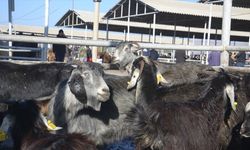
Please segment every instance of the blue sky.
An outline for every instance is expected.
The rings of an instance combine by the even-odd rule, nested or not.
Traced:
[[[13,13],[13,24],[32,25],[39,26],[43,26],[44,24],[44,0],[15,0],[15,10]],[[72,2],[73,0],[50,0],[49,26],[54,26],[57,21],[63,16],[66,11],[73,8]],[[8,0],[0,0],[0,25],[7,25],[8,23]],[[93,0],[74,0],[74,5],[74,9],[80,10],[93,11],[94,7]],[[100,11],[104,13],[106,12],[116,4],[116,3],[121,0],[102,0],[102,1],[100,5]],[[182,0],[185,1],[195,2],[198,0]]]

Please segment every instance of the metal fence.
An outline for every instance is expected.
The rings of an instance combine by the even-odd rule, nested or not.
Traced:
[[[40,43],[40,44],[44,43],[49,44],[55,44],[76,45],[85,45],[101,47],[113,47],[117,46],[120,42],[119,41],[115,41],[95,40],[83,40],[77,39],[59,38],[45,37],[41,37],[18,35],[12,35],[0,34],[0,40],[5,41],[10,41],[27,42]],[[192,51],[250,51],[250,46],[204,46],[184,45],[163,44],[142,43],[139,42],[140,47],[143,48],[167,50],[185,50]],[[47,51],[43,49],[37,49],[25,48],[28,50],[33,51],[40,51],[46,55],[42,55],[42,56],[46,56]],[[46,57],[42,57],[41,60],[46,60]],[[8,48],[10,47],[6,47],[4,48]],[[1,48],[0,51],[2,50]]]

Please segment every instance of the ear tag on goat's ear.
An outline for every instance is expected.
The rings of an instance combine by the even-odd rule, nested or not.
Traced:
[[[234,102],[235,109],[237,107],[238,103],[236,102]]]
[[[127,84],[130,85],[130,81],[128,81]]]
[[[43,115],[44,114],[40,114],[41,118],[43,121],[43,122],[46,126],[48,130],[53,131],[62,129],[62,127],[57,127],[57,126],[53,124],[51,120],[47,120]]]
[[[4,141],[8,139],[8,137],[6,133],[4,131],[0,130],[0,142]]]
[[[56,126],[57,125],[53,124],[54,123],[50,120],[47,121],[49,127],[51,127],[47,129],[50,130],[53,129],[52,130],[56,128]],[[50,128],[51,128],[52,129],[50,129]]]
[[[157,84],[158,84],[164,80],[163,76],[159,73],[157,73]]]

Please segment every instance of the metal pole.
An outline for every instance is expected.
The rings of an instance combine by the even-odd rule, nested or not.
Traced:
[[[109,19],[107,17],[106,22],[106,40],[110,39],[109,38]]]
[[[249,41],[248,45],[250,46],[250,34],[249,37]]]
[[[49,20],[49,0],[45,0],[45,17],[44,32],[44,36],[47,37],[48,37],[48,30],[49,26],[48,28]],[[45,43],[43,45],[43,53],[42,51],[41,56],[42,60],[45,60],[43,61],[47,60],[47,55],[48,45],[49,44]]]
[[[151,30],[152,26],[151,28],[152,24],[150,22],[149,24],[149,31],[148,35],[149,37],[148,42],[152,41],[151,40]]]
[[[205,22],[204,27],[204,31],[202,45],[205,46],[206,44],[206,36],[207,32],[206,34],[207,29],[206,31],[207,27],[207,22]],[[204,58],[203,60],[204,53],[205,52],[201,51],[200,58],[202,64],[204,64]]]
[[[9,32],[8,30],[9,35],[12,35],[12,11],[14,11],[14,0],[9,0],[8,3],[9,6],[8,11],[9,15],[8,13],[9,20],[8,27]],[[12,50],[13,49],[9,48],[9,57],[12,57]],[[12,41],[9,41],[8,43],[9,47],[12,47]]]
[[[119,42],[112,41],[96,40],[86,40],[78,39],[62,38],[42,37],[32,36],[16,35],[12,35],[0,34],[0,40],[8,41],[27,42],[40,43],[59,44],[63,44],[68,45],[66,44],[79,45],[83,45],[98,46],[113,47],[118,46]],[[165,44],[160,44],[154,43],[156,44],[148,43],[137,43],[139,44],[141,48],[148,48],[161,49],[172,50],[170,49],[183,50],[202,51],[206,50],[209,51],[222,51],[224,47],[225,48],[229,51],[235,50],[240,51],[250,51],[250,46],[225,46],[227,47],[219,46],[204,46],[198,45],[194,46],[190,45],[185,45]]]
[[[188,34],[187,45],[189,45],[190,41],[189,37],[190,35],[190,25],[188,28]]]
[[[176,40],[176,21],[175,19],[174,32],[173,39],[172,40],[172,44],[175,44]]]
[[[231,23],[231,12],[232,4],[232,0],[224,0],[223,9],[223,13],[222,30],[222,45],[223,47],[228,46],[229,46],[230,40]],[[229,54],[226,50],[225,48],[224,50],[221,54],[221,66],[228,66],[229,64]]]
[[[87,24],[85,24],[85,28],[84,32],[85,40],[87,40],[87,32],[88,28]]]
[[[98,38],[99,22],[100,4],[101,0],[94,0],[95,5],[94,20],[93,35],[93,40],[97,40]],[[92,54],[92,61],[95,62],[97,61],[97,47],[93,47]]]
[[[130,41],[130,14],[131,4],[131,0],[128,0],[129,3],[128,6],[129,4],[128,9],[128,15],[127,28],[127,32],[128,38],[127,36],[127,41]]]
[[[160,32],[160,45],[162,42],[162,32]]]
[[[72,0],[72,16],[71,29],[71,39],[73,39],[73,33],[74,35],[73,31],[74,25],[73,27],[74,23],[74,0]]]
[[[207,44],[208,46],[210,43],[210,36],[211,30],[212,16],[212,8],[213,4],[211,2],[210,6],[209,15],[208,27],[208,31]]]
[[[210,5],[209,14],[208,29],[207,45],[208,47],[210,44],[210,38],[211,30],[212,16],[212,8],[213,4],[211,3]],[[207,50],[206,55],[206,59],[205,64],[208,65],[208,57],[209,53]]]
[[[155,37],[156,23],[156,13],[154,13],[153,16],[153,40],[152,42],[154,45],[155,41]]]
[[[126,41],[126,29],[124,29],[124,41]]]
[[[206,38],[206,33],[207,23],[205,21],[204,27],[203,40],[202,45],[205,46]]]
[[[218,29],[216,27],[215,38],[215,45],[217,45],[218,32]]]

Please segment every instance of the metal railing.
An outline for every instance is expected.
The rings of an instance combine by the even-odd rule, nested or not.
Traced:
[[[113,47],[117,46],[120,42],[116,41],[94,40],[85,40],[77,39],[59,38],[45,37],[41,37],[18,35],[12,35],[0,34],[0,40],[5,41],[29,42],[36,43],[58,44],[73,45],[85,45],[103,47]],[[250,46],[204,46],[184,45],[163,44],[142,43],[137,43],[139,44],[141,48],[150,48],[166,50],[181,50],[200,51],[250,51]]]
[[[117,46],[120,42],[116,41],[96,40],[88,40],[74,39],[62,38],[42,37],[35,37],[19,35],[10,35],[0,34],[0,40],[7,41],[13,41],[28,42],[39,43],[56,44],[75,45],[84,45],[104,47],[113,47]],[[138,42],[141,48],[152,48],[157,49],[176,50],[183,50],[202,51],[250,51],[250,46],[204,46],[184,45],[162,44],[143,43],[139,42]]]
[[[34,52],[38,54],[41,54],[42,50],[42,48],[41,48],[23,47],[12,46],[0,45],[0,51],[3,52],[10,52],[14,53],[12,52],[25,53],[30,53]],[[32,60],[37,61],[42,60],[41,55],[38,55],[34,57],[33,55],[33,57],[17,56],[8,56],[4,55],[6,56],[0,56],[0,59],[11,59],[26,60]]]

